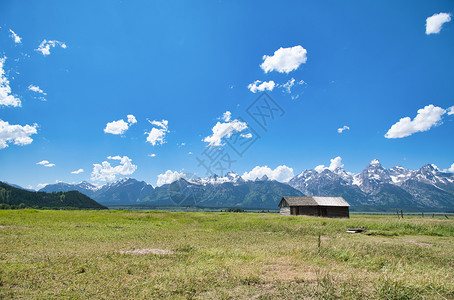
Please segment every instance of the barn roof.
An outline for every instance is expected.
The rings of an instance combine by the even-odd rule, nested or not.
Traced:
[[[283,197],[280,203],[279,202],[279,207],[283,200],[285,200],[289,205],[290,206],[330,206],[345,207],[349,207],[350,205],[341,197],[325,197],[313,196],[311,197]]]

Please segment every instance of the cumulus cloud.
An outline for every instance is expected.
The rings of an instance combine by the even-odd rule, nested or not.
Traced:
[[[277,167],[273,170],[267,166],[257,166],[253,168],[250,172],[246,172],[241,176],[245,180],[252,180],[261,179],[265,175],[271,180],[275,180],[281,182],[287,182],[294,177],[293,168],[287,167],[286,165],[282,165]]]
[[[346,130],[350,130],[350,127],[345,125],[342,127],[337,129],[338,133],[341,133]]]
[[[148,154],[149,157],[156,157],[156,154],[152,153],[153,154]]]
[[[136,171],[137,167],[136,165],[132,164],[132,160],[126,156],[120,157],[122,156],[108,156],[107,159],[111,160],[115,160],[119,161],[119,164],[113,167],[108,161],[104,161],[100,164],[93,164],[93,170],[91,174],[91,179],[95,181],[111,181],[115,180],[116,176],[121,175],[131,175]]]
[[[71,174],[79,174],[84,172],[84,170],[82,169],[77,169],[79,170],[72,171]]]
[[[454,174],[454,163],[449,167],[451,168],[443,170],[445,172],[453,172]]]
[[[0,106],[4,106],[21,107],[21,103],[20,99],[11,94],[11,89],[9,81],[7,77],[6,76],[4,68],[4,64],[6,60],[6,57],[2,57],[4,58],[0,58]]]
[[[339,156],[336,157],[330,160],[330,165],[329,167],[325,167],[325,165],[319,165],[314,168],[316,171],[320,173],[326,169],[333,171],[337,169],[338,168],[343,168],[344,166],[344,164],[342,162],[342,158]]]
[[[437,107],[431,104],[417,111],[417,115],[412,121],[410,117],[401,118],[398,122],[391,126],[391,127],[385,135],[385,137],[389,139],[394,138],[401,138],[409,136],[417,132],[427,131],[434,126],[441,124],[441,116],[447,112],[442,107]]]
[[[263,56],[263,62],[260,66],[264,71],[266,73],[273,71],[277,71],[280,73],[288,73],[299,68],[302,63],[306,63],[307,59],[307,50],[302,47],[303,46],[298,45],[293,47],[286,48],[282,48],[282,47],[274,52],[274,55],[270,56],[266,55]]]
[[[454,115],[454,106],[450,107],[447,109],[447,114],[450,115]]]
[[[427,18],[426,21],[426,35],[432,34],[436,34],[440,32],[442,28],[443,24],[451,21],[451,15],[447,13],[437,13],[439,14],[435,14],[432,16]]]
[[[13,143],[16,145],[22,146],[30,144],[34,141],[30,136],[34,134],[37,134],[37,130],[38,126],[37,124],[21,126],[22,125],[14,125],[10,124],[6,121],[0,120],[0,149],[6,148],[8,145],[8,143]]]
[[[157,127],[155,127],[150,130],[150,132],[145,132],[146,135],[148,135],[146,139],[147,142],[152,144],[153,146],[158,145],[164,144],[166,142],[164,138],[169,131],[168,128],[168,120],[157,121],[155,120],[152,121],[148,120],[150,124],[151,124]]]
[[[64,49],[68,48],[67,47],[67,45],[63,42],[62,42],[55,40],[43,40],[35,51],[41,52],[42,55],[46,56],[50,54],[50,48],[55,48],[53,47],[59,46]]]
[[[237,119],[231,120],[231,111],[226,111],[222,118],[224,122],[217,122],[212,129],[212,135],[205,137],[202,141],[209,143],[209,146],[222,146],[222,138],[226,137],[227,138],[231,137],[234,132],[240,132],[247,129],[247,122],[242,122]]]
[[[55,165],[54,163],[50,163],[50,162],[46,160],[42,160],[42,161],[36,163],[37,165],[41,165],[45,167],[54,167]]]
[[[9,29],[9,30],[11,34],[10,36],[11,36],[16,44],[21,43],[21,39],[23,39],[17,35],[13,30]]]
[[[252,83],[248,85],[248,89],[253,93],[255,93],[258,91],[263,91],[267,90],[271,91],[273,90],[275,86],[275,82],[274,81],[262,82],[259,80],[257,80]]]
[[[136,118],[132,115],[127,115],[127,122],[126,122],[122,119],[121,119],[117,121],[108,122],[103,132],[117,135],[120,135],[127,131],[131,125],[137,123]]]
[[[160,174],[158,175],[157,186],[161,186],[165,184],[169,184],[181,178],[185,178],[186,176],[184,173],[176,171],[172,172],[171,170],[167,170],[164,174]]]

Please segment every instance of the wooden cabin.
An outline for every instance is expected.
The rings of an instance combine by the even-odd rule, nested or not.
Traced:
[[[283,197],[279,203],[280,211],[280,215],[306,215],[310,216],[333,217],[349,218],[349,204],[341,197],[325,197],[314,196],[310,197]]]

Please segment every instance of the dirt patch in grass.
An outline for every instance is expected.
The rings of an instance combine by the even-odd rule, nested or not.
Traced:
[[[1,225],[0,224],[0,229],[4,229],[8,226]]]
[[[142,255],[146,255],[150,254],[157,255],[167,255],[174,254],[174,252],[170,250],[164,249],[134,249],[136,250],[124,251],[120,251],[120,254]]]

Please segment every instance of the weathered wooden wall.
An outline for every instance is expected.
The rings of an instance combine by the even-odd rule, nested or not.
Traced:
[[[305,215],[312,216],[335,217],[342,217],[349,218],[349,207],[332,207],[326,206],[328,207],[312,206],[294,206],[292,207],[281,207],[280,212],[281,215]]]
[[[290,214],[290,207],[281,207],[280,210],[280,215],[284,215],[289,216]]]
[[[336,207],[332,206],[334,207],[327,207],[327,216],[330,217],[342,217],[349,218],[349,207]]]

